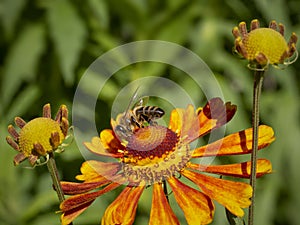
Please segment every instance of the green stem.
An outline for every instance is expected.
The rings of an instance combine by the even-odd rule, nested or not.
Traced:
[[[262,85],[263,81],[264,71],[262,70],[257,70],[259,71],[255,71],[254,76],[253,97],[252,121],[252,125],[253,129],[252,134],[252,145],[251,164],[251,168],[250,185],[252,186],[253,192],[252,198],[252,202],[249,208],[248,221],[248,225],[253,225],[254,223],[254,213],[255,201],[256,179],[257,155],[258,149],[258,136],[259,116],[259,112],[260,98]]]
[[[59,177],[58,172],[56,165],[56,163],[54,157],[54,153],[52,152],[50,153],[49,154],[49,159],[47,163],[48,170],[51,176],[54,188],[56,192],[60,203],[61,203],[65,200],[64,195],[64,193],[61,186]],[[72,222],[68,225],[72,225],[73,224]]]
[[[55,161],[53,153],[49,153],[49,159],[47,163],[48,170],[51,176],[54,188],[56,192],[60,203],[62,203],[63,202],[65,198],[64,199],[64,194],[61,186],[60,181],[58,174],[58,172]]]

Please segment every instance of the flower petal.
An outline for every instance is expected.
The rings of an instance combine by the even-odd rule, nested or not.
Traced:
[[[198,185],[201,190],[208,196],[213,199],[214,199],[224,206],[232,213],[237,216],[241,217],[244,215],[244,211],[241,209],[248,207],[251,203],[250,199],[248,199],[252,197],[252,187],[248,184],[244,183],[225,180],[197,173],[188,170],[184,170],[180,173]]]
[[[115,136],[112,130],[108,129],[104,130],[100,133],[101,144],[102,143],[105,149],[111,153],[118,154],[118,150],[120,149],[124,149],[124,147],[120,142]]]
[[[235,113],[237,107],[229,102],[225,103],[219,98],[213,98],[206,104],[204,108],[196,112],[192,105],[188,105],[186,109],[176,109],[172,111],[170,119],[169,128],[181,136],[186,138],[187,142],[191,142],[200,136],[202,136],[210,132],[210,131],[223,125],[231,119]]]
[[[251,168],[251,162],[244,162],[240,163],[225,165],[213,165],[209,166],[190,163],[187,164],[188,168],[189,168],[200,171],[222,175],[237,177],[244,178],[250,178]],[[264,175],[272,172],[272,165],[270,161],[266,159],[258,159],[257,162],[257,172],[256,177],[260,177]]]
[[[117,149],[112,149],[110,153],[109,144],[114,145],[111,143],[106,143],[108,142],[102,143],[100,138],[98,137],[93,137],[91,142],[84,142],[85,147],[93,153],[102,156],[106,156],[110,157],[119,158],[123,156],[121,155],[123,154],[114,152]],[[107,140],[111,142],[113,141],[111,140]],[[105,135],[107,134],[106,132]]]
[[[67,225],[71,224],[73,220],[89,207],[93,202],[95,200],[91,200],[91,201],[85,203],[81,205],[76,208],[73,209],[66,212],[61,215],[61,224],[63,225]]]
[[[231,120],[235,113],[237,109],[236,105],[233,105],[229,102],[225,103],[225,105],[221,98],[214,98],[210,100],[198,114],[198,116],[200,123],[200,127],[199,136],[202,136],[208,133],[212,130],[216,128],[218,128],[222,126]]]
[[[173,109],[170,116],[169,129],[170,129],[174,132],[178,134],[180,134],[182,129],[183,122],[183,118],[186,113],[186,111],[190,111],[192,107],[193,112],[194,110],[194,109],[192,105],[188,105],[186,109],[179,108]]]
[[[98,182],[79,183],[73,182],[68,182],[62,181],[61,184],[64,194],[69,195],[73,195],[85,193],[92,190],[103,186],[106,185],[111,182],[103,177],[102,177],[103,179]]]
[[[114,189],[119,186],[121,185],[117,183],[112,183],[107,186],[101,190],[90,193],[81,194],[73,196],[65,200],[61,203],[60,208],[63,213],[61,217],[62,224],[68,224],[71,222],[79,215],[90,205],[91,205],[94,200],[101,195]]]
[[[252,128],[250,128],[245,130],[229,135],[219,140],[204,146],[198,148],[193,151],[192,156],[194,158],[206,156],[234,155],[251,153],[252,149]],[[262,149],[262,148],[266,147],[275,140],[274,133],[273,129],[271,127],[264,125],[259,125],[258,144],[258,149]]]
[[[150,217],[149,225],[158,225],[156,224],[171,225],[180,224],[177,218],[173,212],[167,200],[164,192],[161,185],[162,184],[156,183],[153,186],[153,190],[152,205]]]
[[[104,162],[94,160],[90,160],[83,163],[82,162],[81,171],[82,175],[78,175],[77,174],[76,179],[81,180],[87,182],[99,182],[105,178],[108,180],[114,180],[114,176],[119,172],[121,168],[121,164],[120,163],[116,163]]]
[[[128,185],[106,210],[103,217],[102,218],[101,224],[103,225],[120,224],[125,225],[129,225],[133,224],[135,217],[137,206],[138,201],[144,189],[144,186],[130,187]]]
[[[214,206],[210,198],[204,194],[184,184],[177,179],[173,177],[171,177],[168,182],[172,189],[176,200],[179,205],[183,211],[188,224],[192,225],[197,224],[208,224],[212,222],[214,211]]]

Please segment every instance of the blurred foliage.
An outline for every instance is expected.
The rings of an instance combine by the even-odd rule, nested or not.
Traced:
[[[12,162],[15,152],[5,143],[6,129],[15,116],[21,116],[27,121],[42,114],[42,105],[50,101],[54,113],[63,102],[71,110],[74,93],[83,73],[98,56],[119,45],[133,41],[153,39],[174,42],[190,49],[202,58],[213,71],[223,91],[225,98],[238,106],[238,111],[234,119],[227,127],[227,132],[234,132],[249,127],[251,119],[252,85],[251,73],[246,67],[246,62],[238,59],[232,54],[233,38],[230,30],[241,21],[249,22],[256,17],[265,26],[273,19],[286,25],[286,40],[293,30],[300,36],[300,2],[296,0],[214,0],[210,1],[198,0],[185,1],[181,0],[124,0],[120,1],[116,0],[0,0],[0,7],[0,148],[0,225],[24,225],[55,224],[59,224],[58,205],[55,194],[51,188],[51,180],[45,167],[39,167],[33,170],[27,169],[22,165],[15,168]],[[300,60],[282,72],[272,68],[267,72],[262,97],[261,122],[270,125],[274,128],[277,139],[267,150],[260,152],[260,157],[266,157],[273,162],[274,173],[259,180],[258,185],[256,215],[256,224],[273,225],[291,225],[300,224],[298,213],[300,209],[300,181],[298,172],[300,155],[298,140],[300,136],[299,115],[299,83]],[[109,127],[110,108],[115,97],[121,88],[129,82],[142,76],[163,76],[176,82],[200,103],[204,99],[190,80],[181,75],[179,71],[166,65],[143,63],[123,70],[121,76],[111,77],[95,109],[102,115],[96,117],[98,130]],[[63,180],[73,180],[84,160],[75,143],[56,158]],[[106,206],[116,197],[118,193],[114,192],[103,196],[81,216],[76,220],[74,224],[98,224]],[[146,224],[149,215],[151,198],[151,190],[146,190],[139,203],[138,214],[135,224]],[[227,224],[225,210],[218,204],[213,225]],[[171,198],[172,206],[184,225],[184,216]],[[226,161],[251,159],[250,158],[220,159]]]

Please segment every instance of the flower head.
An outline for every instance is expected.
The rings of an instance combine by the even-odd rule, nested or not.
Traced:
[[[7,136],[6,140],[13,148],[19,152],[14,159],[14,164],[17,165],[23,161],[28,158],[29,161],[32,166],[37,164],[39,158],[47,156],[50,153],[58,149],[61,144],[65,138],[67,134],[69,125],[68,118],[68,111],[66,106],[62,105],[58,111],[55,120],[51,119],[51,111],[50,104],[46,104],[43,108],[43,117],[40,117],[33,119],[27,123],[23,119],[19,117],[15,117],[15,124],[20,128],[20,132],[18,133],[15,128],[11,125],[8,126],[8,131],[11,136]]]
[[[234,27],[232,32],[235,38],[235,44],[234,48],[236,52],[249,61],[249,68],[256,70],[265,70],[269,64],[276,66],[283,64],[288,65],[292,63],[296,60],[298,55],[296,47],[297,37],[295,33],[292,34],[288,43],[284,40],[284,27],[282,24],[278,24],[274,21],[271,21],[268,28],[260,28],[259,21],[256,19],[251,21],[250,31],[247,32],[246,22],[241,22],[238,27]],[[293,58],[294,54],[296,56]]]
[[[183,211],[188,224],[207,224],[211,222],[214,214],[214,200],[219,202],[235,215],[240,216],[244,215],[242,208],[249,207],[252,190],[251,186],[245,183],[227,180],[210,176],[206,173],[245,178],[250,178],[250,162],[245,162],[226,165],[202,165],[191,161],[192,158],[215,156],[246,154],[251,152],[252,128],[232,134],[222,139],[201,147],[191,150],[190,143],[213,130],[222,126],[232,119],[237,107],[229,103],[224,104],[220,98],[213,98],[204,107],[197,110],[190,104],[186,109],[175,109],[171,112],[169,127],[154,124],[139,128],[132,133],[125,142],[120,141],[114,131],[117,125],[116,121],[112,120],[112,129],[103,130],[99,136],[84,144],[90,151],[100,156],[115,159],[114,161],[108,160],[102,161],[90,160],[83,163],[81,169],[81,174],[75,177],[83,183],[71,182],[61,182],[65,194],[72,195],[61,204],[62,216],[62,224],[68,224],[92,204],[96,198],[122,185],[126,186],[118,197],[107,208],[102,219],[102,224],[133,224],[135,217],[138,201],[145,188],[152,187],[153,193],[149,224],[180,224],[171,207],[164,192],[165,184],[170,187],[177,203]],[[274,140],[274,134],[272,128],[265,126],[259,126],[259,149],[266,147]],[[271,163],[265,159],[259,159],[257,169],[257,177],[271,172]],[[199,189],[192,188],[179,179],[185,177],[197,185]]]

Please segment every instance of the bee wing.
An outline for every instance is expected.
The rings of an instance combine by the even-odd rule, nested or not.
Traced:
[[[140,106],[144,106],[148,103],[149,99],[149,96],[144,96],[142,97],[135,103],[133,108]]]
[[[130,99],[130,100],[126,109],[125,113],[123,117],[125,119],[129,111],[130,110],[132,109],[135,104],[136,103],[134,103],[138,96],[138,91],[140,87],[138,87],[135,91],[131,98]]]

